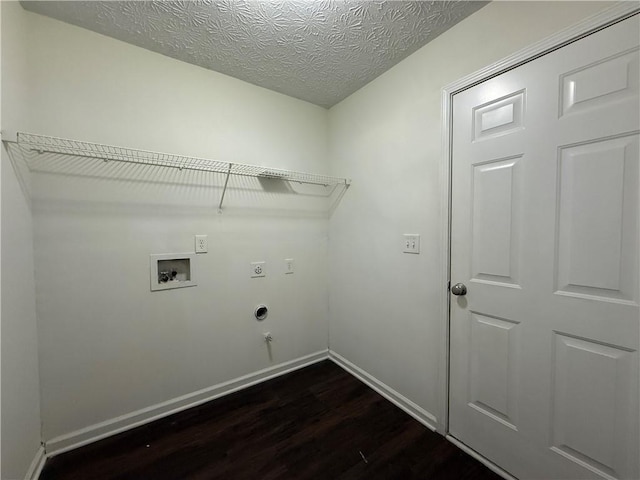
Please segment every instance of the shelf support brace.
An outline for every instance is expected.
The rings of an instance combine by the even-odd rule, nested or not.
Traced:
[[[222,194],[220,200],[218,209],[218,213],[221,214],[222,212],[222,207],[227,188],[228,183],[232,168],[233,164],[229,163],[225,181]]]

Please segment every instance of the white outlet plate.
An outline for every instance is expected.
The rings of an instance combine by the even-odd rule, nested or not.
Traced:
[[[403,234],[403,253],[420,254],[420,234]]]
[[[208,249],[208,242],[207,235],[195,235],[195,253],[207,253]]]
[[[284,260],[285,264],[285,274],[293,274],[294,272],[294,266],[295,268],[294,260],[293,258],[289,258]]]
[[[251,265],[250,274],[251,278],[264,277],[266,276],[266,262],[262,261],[258,262],[251,262],[250,267]]]

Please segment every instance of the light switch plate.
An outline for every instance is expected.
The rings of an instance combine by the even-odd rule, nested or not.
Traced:
[[[251,278],[264,277],[266,276],[266,262],[262,261],[258,261],[260,262],[251,262],[250,266],[251,266],[250,274]]]
[[[403,253],[420,254],[420,234],[403,234]]]
[[[285,264],[285,274],[293,274],[294,272],[294,259],[292,258],[288,258],[284,260]]]

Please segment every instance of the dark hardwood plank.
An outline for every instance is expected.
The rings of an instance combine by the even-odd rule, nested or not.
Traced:
[[[440,436],[429,430],[365,385],[331,362],[326,361],[287,375],[58,456],[47,461],[40,480],[175,480],[251,479],[268,480],[299,479],[459,479],[498,480],[498,476]]]

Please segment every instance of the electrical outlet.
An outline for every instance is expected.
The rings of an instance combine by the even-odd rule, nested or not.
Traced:
[[[207,253],[208,249],[208,246],[207,235],[195,235],[195,252],[198,253]]]
[[[404,234],[403,237],[404,242],[403,243],[403,253],[420,254],[420,234]]]
[[[294,272],[294,259],[292,258],[287,258],[289,259],[285,259],[285,274],[293,274]]]
[[[264,277],[266,276],[266,262],[262,261],[258,262],[251,262],[250,266],[251,266],[250,274],[251,278]]]

